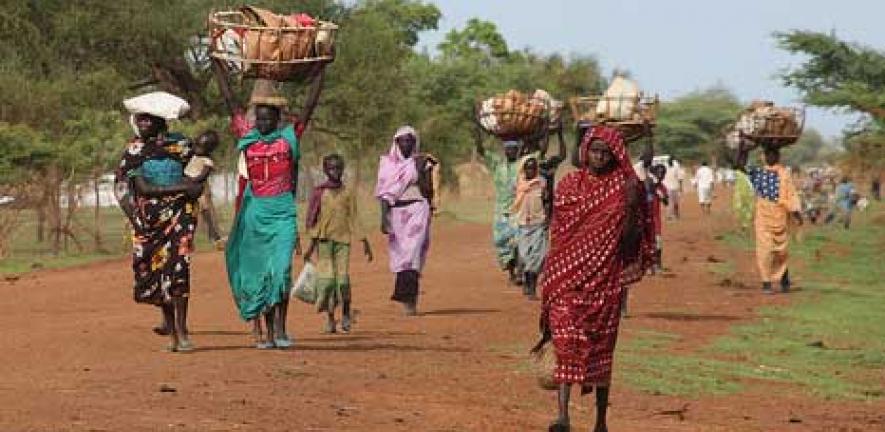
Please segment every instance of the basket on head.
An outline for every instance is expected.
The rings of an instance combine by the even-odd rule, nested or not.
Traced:
[[[658,96],[647,96],[639,92],[636,96],[597,96],[573,97],[569,101],[573,117],[576,122],[583,121],[588,121],[593,124],[603,124],[617,128],[621,131],[628,142],[633,141],[645,135],[647,128],[655,127],[660,103]]]
[[[543,98],[534,96],[529,97],[525,94],[515,90],[511,90],[504,94],[493,97],[478,103],[476,107],[476,119],[480,126],[488,132],[504,140],[513,140],[534,137],[544,133],[549,125],[549,101]]]
[[[740,136],[750,140],[757,144],[765,146],[781,147],[793,144],[798,141],[804,128],[805,118],[805,107],[778,107],[771,101],[755,100],[741,114],[735,124],[734,128]]]
[[[268,79],[278,81],[289,81],[314,75],[335,59],[335,42],[338,26],[333,23],[314,19],[304,14],[280,15],[257,7],[245,6],[237,10],[210,13],[209,20],[211,40],[211,56],[226,62],[231,70],[240,72],[244,77]]]

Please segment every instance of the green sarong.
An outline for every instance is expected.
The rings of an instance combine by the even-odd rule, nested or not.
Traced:
[[[240,210],[237,214],[230,234],[225,255],[230,286],[241,318],[245,320],[252,320],[287,298],[292,285],[291,274],[293,253],[297,237],[296,205],[292,191],[269,197],[254,197],[250,184],[246,185]],[[282,137],[290,143],[294,163],[298,161],[298,142],[290,126],[262,137],[254,129],[239,141],[238,146],[241,152],[256,141],[271,142]]]

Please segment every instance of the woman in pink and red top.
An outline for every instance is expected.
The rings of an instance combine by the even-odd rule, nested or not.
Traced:
[[[241,318],[248,321],[257,321],[263,314],[266,325],[266,339],[257,341],[257,347],[261,349],[292,347],[292,342],[287,333],[286,326],[293,252],[299,246],[296,215],[296,191],[300,153],[298,141],[317,102],[323,79],[322,73],[316,79],[302,115],[289,118],[290,122],[282,121],[286,100],[272,91],[268,95],[258,96],[256,90],[251,102],[255,110],[254,123],[247,119],[244,110],[235,106],[226,82],[222,82],[222,92],[233,112],[231,130],[238,138],[237,147],[245,164],[245,170],[241,174],[237,213],[227,246],[226,257],[229,283]],[[256,83],[256,89],[264,86],[273,90],[273,85],[266,82]]]

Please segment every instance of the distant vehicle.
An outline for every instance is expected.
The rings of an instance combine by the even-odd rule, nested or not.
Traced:
[[[9,196],[0,196],[0,205],[3,205],[11,203],[16,200],[14,199],[16,198]]]

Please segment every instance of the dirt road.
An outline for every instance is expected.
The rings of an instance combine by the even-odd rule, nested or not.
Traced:
[[[195,257],[191,328],[198,351],[185,356],[163,352],[166,340],[150,334],[158,315],[152,308],[131,303],[130,274],[124,259],[68,270],[34,273],[14,282],[0,282],[0,326],[3,336],[0,376],[0,431],[542,431],[552,418],[555,406],[553,394],[540,390],[526,370],[525,352],[534,342],[538,303],[529,303],[507,285],[492,263],[489,226],[445,221],[436,225],[419,318],[406,318],[388,299],[392,281],[383,255],[371,266],[354,254],[353,277],[358,321],[351,335],[321,336],[322,318],[305,305],[295,304],[289,321],[298,344],[292,351],[258,351],[252,348],[246,325],[238,320],[227,286],[222,255],[210,251]],[[667,226],[666,259],[674,274],[646,280],[631,293],[632,318],[623,325],[622,343],[643,328],[682,335],[673,351],[688,350],[726,332],[731,325],[753,319],[757,306],[788,301],[785,297],[766,298],[757,293],[748,258],[725,250],[713,240],[714,231],[726,223],[721,204],[714,218],[702,218],[688,196],[685,219]],[[798,388],[773,388],[760,383],[737,395],[696,400],[644,394],[629,389],[617,379],[612,390],[611,431],[704,431],[881,430],[883,405],[835,403],[809,398]],[[721,287],[709,268],[710,259],[738,259],[739,278],[749,287]],[[589,429],[592,398],[585,398],[573,418],[576,431]],[[690,404],[683,418],[664,413]],[[374,240],[378,252],[384,251],[379,237]]]

